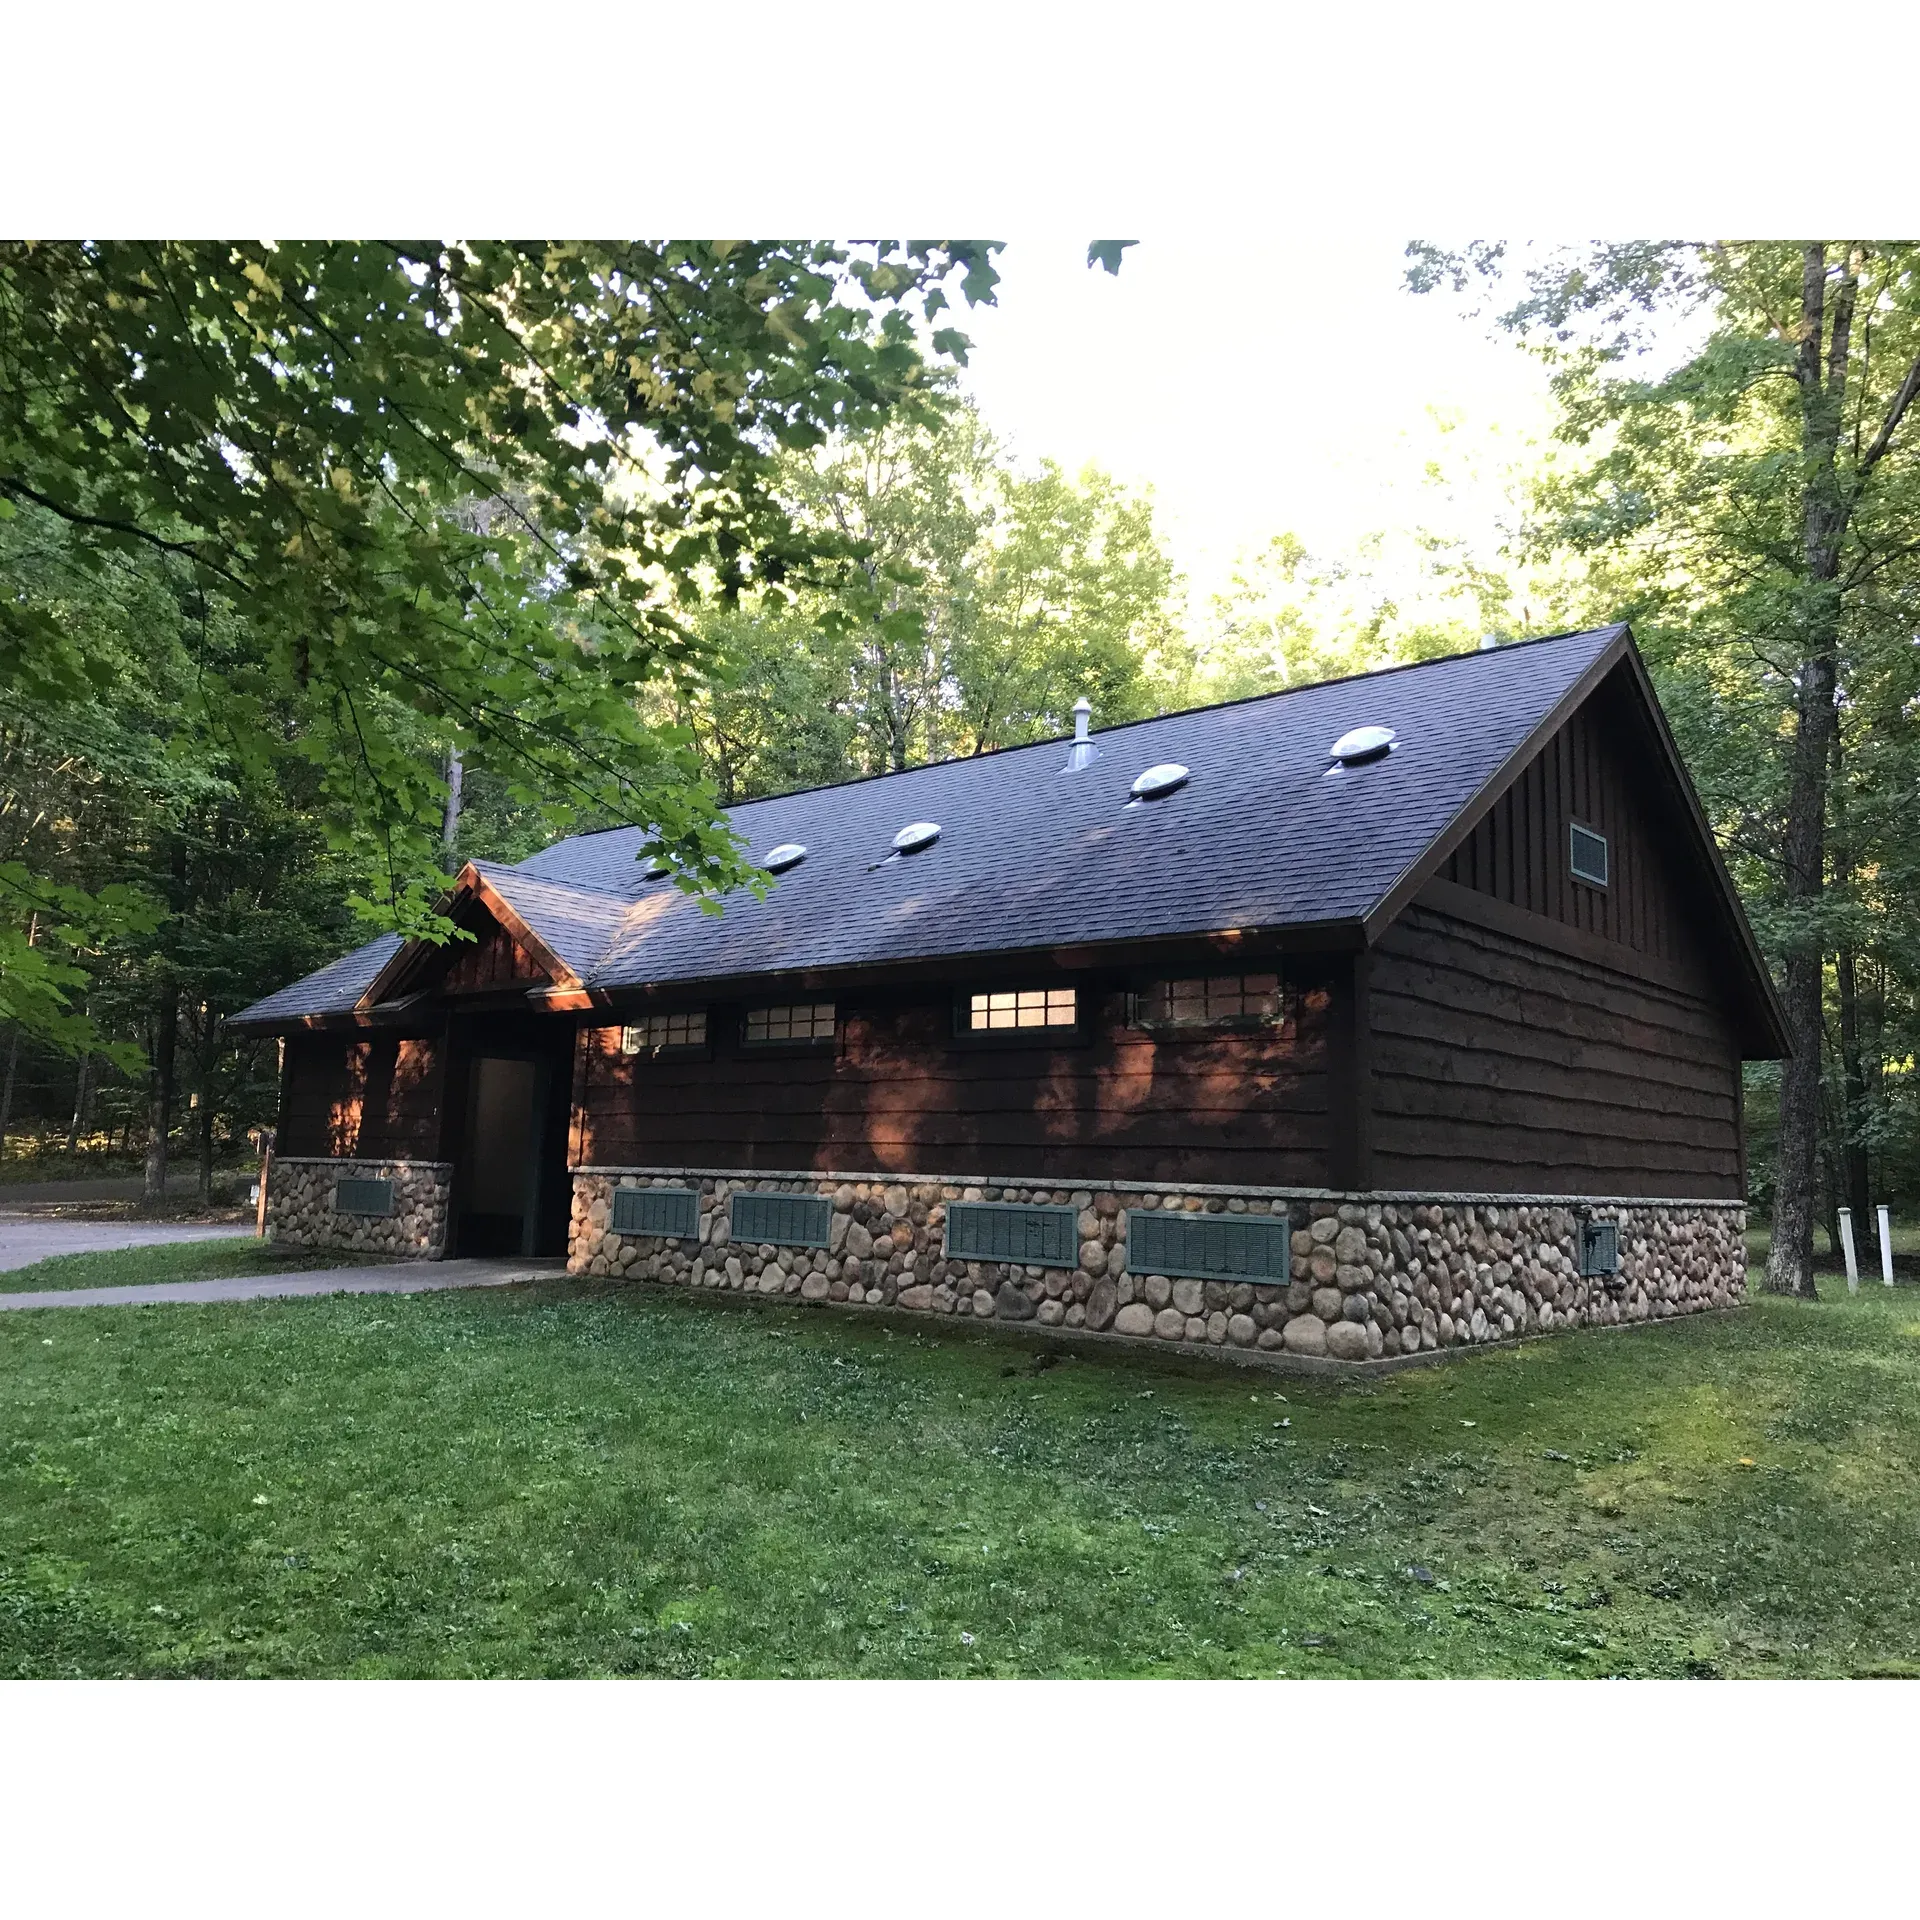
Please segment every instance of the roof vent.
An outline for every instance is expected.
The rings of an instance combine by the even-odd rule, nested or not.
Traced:
[[[1101,749],[1089,739],[1091,703],[1083,695],[1074,705],[1075,730],[1074,741],[1062,771],[1080,771],[1099,758]]]
[[[669,871],[667,865],[660,861],[656,860],[649,863],[645,870],[644,877],[648,880],[655,880],[666,877]]]
[[[1479,642],[1479,650],[1483,651],[1496,649],[1500,644],[1498,634],[1491,632],[1487,632],[1482,635]]]
[[[1180,763],[1168,762],[1151,766],[1138,775],[1132,783],[1130,803],[1161,799],[1177,791],[1187,783],[1190,777],[1190,770]]]
[[[1368,764],[1389,754],[1396,746],[1397,736],[1392,728],[1379,725],[1368,725],[1348,730],[1330,748],[1330,756],[1339,766],[1354,767]]]
[[[763,864],[768,871],[777,874],[797,866],[805,858],[807,851],[806,846],[796,843],[783,843],[770,850],[764,858]]]
[[[922,821],[909,824],[898,831],[892,840],[894,853],[906,855],[921,851],[937,842],[941,835],[941,828],[937,823]]]

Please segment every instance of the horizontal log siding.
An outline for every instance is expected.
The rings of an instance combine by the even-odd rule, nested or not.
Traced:
[[[985,1174],[1019,1166],[1037,1178],[1172,1180],[1318,1186],[1326,1182],[1325,994],[1307,994],[1296,1034],[1161,1040],[1125,1025],[1125,993],[1082,989],[1091,1041],[1062,1047],[956,1045],[947,995],[843,1008],[837,1046],[815,1052],[756,1052],[738,1045],[736,1007],[714,1009],[715,1056],[622,1056],[619,1027],[585,1028],[576,1073],[575,1164],[829,1169],[850,1164],[899,1171],[928,1166]]]
[[[1733,1198],[1741,1195],[1740,1067],[1728,1022],[1709,1002],[1415,907],[1393,925],[1376,948],[1372,964],[1374,1183],[1383,1190],[1546,1192]]]
[[[383,1035],[357,1041],[332,1034],[295,1035],[288,1038],[277,1151],[287,1155],[429,1160],[438,1157],[441,1142],[442,1050],[437,1040]]]
[[[1649,790],[1649,772],[1659,764],[1650,740],[1638,746],[1645,723],[1610,686],[1585,705],[1553,736],[1441,869],[1440,877],[1686,969],[1707,990],[1696,897],[1713,879],[1669,851],[1691,842],[1691,827],[1681,823],[1679,809]],[[1609,844],[1609,884],[1600,889],[1572,877],[1569,830],[1575,821],[1605,834]]]

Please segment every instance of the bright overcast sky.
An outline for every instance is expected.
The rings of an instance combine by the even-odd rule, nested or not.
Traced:
[[[1424,525],[1466,537],[1491,556],[1504,501],[1503,469],[1547,423],[1543,379],[1534,361],[1446,296],[1415,297],[1403,288],[1403,242],[1387,240],[1257,242],[1241,234],[1228,239],[1145,239],[1127,251],[1118,277],[1087,268],[1085,240],[1013,240],[1002,253],[998,306],[960,315],[976,346],[964,381],[990,423],[1024,460],[1052,457],[1074,470],[1088,461],[1155,491],[1164,533],[1198,605],[1228,578],[1236,554],[1292,530],[1317,554],[1336,557],[1368,533]],[[1448,477],[1443,489],[1422,480],[1428,461],[1439,458]],[[1433,408],[1459,423],[1449,434],[1433,425]]]

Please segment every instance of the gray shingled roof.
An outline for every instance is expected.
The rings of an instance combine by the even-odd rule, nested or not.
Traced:
[[[1453,657],[1117,727],[1095,735],[1101,756],[1088,770],[1065,772],[1066,744],[1056,741],[741,805],[730,816],[755,858],[790,840],[809,850],[763,902],[735,894],[714,917],[668,882],[645,879],[637,828],[573,837],[512,868],[475,864],[546,942],[595,988],[686,982],[1221,931],[1365,919],[1624,631],[1615,627]],[[349,1007],[380,965],[378,941],[239,1016],[246,1024]],[[1397,750],[1366,768],[1328,771],[1331,742],[1365,723],[1395,728]],[[1146,767],[1170,760],[1191,768],[1189,785],[1167,799],[1128,807],[1129,784]],[[894,832],[918,819],[940,823],[940,842],[916,856],[887,858]]]
[[[228,1024],[266,1027],[315,1015],[349,1011],[403,944],[396,935],[383,935],[280,990],[233,1016]]]
[[[637,881],[637,869],[626,892],[602,891],[599,883],[567,884],[535,870],[531,862],[519,868],[478,860],[471,863],[487,882],[565,964],[584,980],[620,934],[624,919],[634,906],[631,883]]]

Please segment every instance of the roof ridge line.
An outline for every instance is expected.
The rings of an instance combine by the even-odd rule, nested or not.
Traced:
[[[608,887],[598,886],[587,882],[556,878],[539,872],[529,872],[524,867],[476,859],[469,862],[485,877],[489,869],[495,874],[512,876],[567,892],[587,894],[628,905],[645,896],[630,895]],[[592,836],[573,836],[579,839]],[[566,844],[563,840],[553,845]]]
[[[1577,638],[1616,637],[1629,623],[1613,622],[1600,627],[1570,630],[1410,661],[1396,662],[1353,673],[1145,716],[1089,731],[1091,739],[1105,739],[1132,729],[1176,719],[1225,711],[1269,700],[1278,700],[1321,689],[1374,679]],[[968,755],[958,755],[912,767],[892,769],[735,802],[720,809],[729,816],[739,810],[931,771],[1071,744],[1074,736],[1063,734]],[[647,831],[629,824],[564,837],[556,846],[618,832]]]

